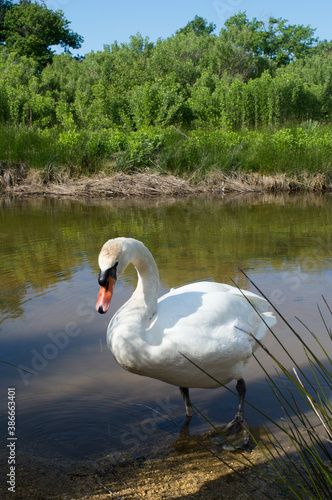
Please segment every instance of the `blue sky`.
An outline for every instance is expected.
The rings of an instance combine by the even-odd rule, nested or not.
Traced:
[[[129,37],[139,32],[154,42],[159,38],[166,38],[185,25],[197,15],[198,15],[217,25],[216,34],[221,29],[226,19],[238,11],[246,11],[248,19],[255,17],[261,20],[267,20],[271,16],[288,20],[290,24],[311,25],[312,28],[317,28],[316,33],[320,40],[327,39],[332,40],[332,0],[321,0],[317,2],[310,0],[295,1],[287,0],[142,0],[45,0],[45,4],[53,10],[61,9],[71,23],[70,28],[84,37],[84,43],[78,52],[82,55],[91,51],[103,50],[104,44],[111,44],[116,40],[120,43],[129,41]]]

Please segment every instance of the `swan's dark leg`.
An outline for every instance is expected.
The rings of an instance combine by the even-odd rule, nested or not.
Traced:
[[[184,400],[186,411],[186,415],[191,418],[193,416],[194,412],[190,399],[189,394],[189,390],[190,389],[181,387],[179,388]]]
[[[243,378],[239,380],[238,380],[236,385],[236,389],[239,395],[239,403],[238,410],[236,414],[234,419],[226,426],[226,430],[232,433],[237,431],[241,429],[242,428],[242,424],[244,420],[244,403],[246,391],[246,385],[244,380]]]
[[[243,448],[248,446],[250,442],[250,436],[248,432],[243,425],[244,421],[244,402],[246,391],[246,387],[244,379],[239,379],[236,385],[236,388],[239,395],[239,404],[237,412],[234,419],[230,423],[226,425],[223,431],[229,439],[222,443],[222,449],[230,450],[238,448]]]

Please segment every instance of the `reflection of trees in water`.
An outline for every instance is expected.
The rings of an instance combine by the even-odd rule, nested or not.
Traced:
[[[22,304],[28,294],[46,292],[49,287],[63,281],[69,281],[78,268],[88,265],[97,272],[97,258],[99,250],[106,239],[122,235],[141,239],[152,252],[157,262],[163,287],[167,288],[200,279],[212,279],[229,282],[230,277],[241,287],[246,287],[247,283],[239,268],[249,272],[262,267],[274,272],[284,272],[296,262],[304,272],[319,272],[325,269],[326,259],[331,253],[331,211],[327,200],[321,196],[255,196],[249,197],[228,197],[224,199],[191,199],[168,202],[135,200],[116,200],[101,203],[85,201],[42,199],[32,200],[3,201],[0,217],[1,224],[0,253],[0,278],[2,285],[1,310],[7,316],[14,318],[22,315]],[[135,282],[135,274],[129,272],[125,279],[128,284]]]

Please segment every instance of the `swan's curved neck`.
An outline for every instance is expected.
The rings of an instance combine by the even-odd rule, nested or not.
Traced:
[[[130,260],[135,267],[137,272],[138,278],[137,286],[130,300],[140,304],[140,305],[146,309],[145,312],[149,315],[150,319],[155,313],[157,309],[157,302],[159,287],[159,273],[154,258],[148,249],[143,244],[135,245]]]

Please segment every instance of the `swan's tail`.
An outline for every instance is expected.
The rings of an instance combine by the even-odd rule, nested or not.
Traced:
[[[276,324],[277,320],[273,313],[269,311],[262,313],[261,316],[263,320],[260,326],[259,327],[257,332],[255,336],[259,342],[260,341],[263,340],[268,328],[271,328]]]
[[[268,329],[273,327],[276,324],[277,320],[273,312],[268,309],[270,309],[270,305],[267,300],[253,293],[246,290],[237,290],[237,294],[240,295],[249,302],[258,315],[260,316],[261,320],[255,334],[256,339],[261,342],[263,339]],[[256,348],[259,346],[256,342]]]

